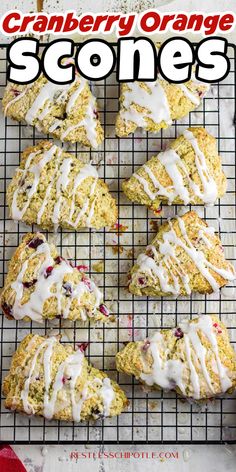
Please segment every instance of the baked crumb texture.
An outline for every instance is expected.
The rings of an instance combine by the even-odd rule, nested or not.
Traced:
[[[168,149],[153,157],[133,174],[130,179],[124,181],[122,188],[127,197],[132,201],[146,206],[155,211],[158,210],[161,203],[168,204],[179,204],[183,205],[194,204],[202,204],[211,205],[215,203],[217,199],[225,194],[226,190],[226,178],[222,170],[221,159],[217,151],[216,140],[202,127],[188,128],[183,134],[173,141]]]
[[[48,81],[43,74],[36,81],[31,84],[26,85],[10,83],[7,85],[2,102],[5,115],[19,122],[25,122],[29,125],[35,126],[40,133],[49,134],[62,141],[68,141],[73,143],[78,142],[86,146],[97,148],[104,138],[104,132],[98,117],[96,98],[92,94],[87,80],[76,74],[75,80],[72,84],[58,85]]]
[[[156,236],[152,242],[146,249],[145,253],[139,255],[135,264],[131,270],[129,284],[129,291],[136,295],[159,296],[171,295],[175,296],[182,295],[190,295],[191,292],[208,293],[212,293],[236,278],[236,274],[234,268],[230,262],[226,261],[220,239],[215,233],[213,228],[208,226],[194,211],[190,211],[179,217],[173,219],[160,226]]]
[[[106,374],[91,366],[80,350],[75,351],[72,346],[68,344],[62,345],[55,336],[47,338],[36,334],[29,334],[23,339],[13,357],[9,373],[6,377],[3,384],[3,392],[6,397],[5,404],[6,408],[11,410],[25,413],[31,415],[43,416],[47,419],[53,419],[79,422],[119,415],[128,404],[127,398],[117,383],[109,379]]]
[[[82,264],[74,267],[70,262],[59,256],[55,246],[47,242],[45,236],[40,233],[28,233],[24,238],[11,259],[7,276],[1,296],[1,307],[5,316],[11,319],[42,322],[46,319],[60,318],[72,320],[108,322],[113,319],[103,301],[103,295],[96,285],[85,272],[86,267]]]
[[[64,151],[59,147],[48,141],[42,141],[37,146],[29,147],[23,152],[20,167],[16,169],[15,173],[7,191],[7,200],[10,210],[10,215],[12,219],[25,222],[30,225],[36,223],[44,229],[51,229],[60,226],[66,229],[76,230],[86,227],[98,229],[115,224],[118,214],[115,200],[111,195],[107,186],[98,176],[97,170],[91,164],[85,164],[74,156]]]
[[[181,396],[196,400],[201,400],[224,394],[225,392],[232,393],[236,386],[236,354],[230,343],[228,334],[225,325],[214,315],[203,315],[193,320],[183,320],[177,328],[157,331],[152,337],[141,341],[128,343],[122,351],[117,354],[116,359],[117,371],[134,376],[141,382],[155,389],[174,390]]]
[[[116,122],[116,134],[120,137],[124,137],[134,132],[139,127],[151,132],[156,133],[161,129],[170,127],[172,122],[183,117],[195,109],[199,106],[203,97],[209,89],[209,85],[197,81],[193,75],[192,79],[184,84],[172,84],[159,77],[155,82],[140,82],[124,83],[121,85],[120,110]]]

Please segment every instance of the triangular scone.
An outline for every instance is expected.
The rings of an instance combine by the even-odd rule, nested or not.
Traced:
[[[164,151],[153,157],[148,161],[133,174],[130,179],[124,181],[122,188],[124,192],[130,200],[148,206],[150,209],[157,210],[161,202],[171,204],[214,204],[217,198],[223,196],[226,190],[226,178],[222,170],[221,162],[221,158],[218,154],[215,138],[208,133],[204,128],[188,128],[184,133],[171,143],[170,147]]]
[[[156,236],[149,246],[147,246],[145,253],[139,255],[136,262],[131,271],[129,285],[129,291],[134,294],[139,295],[161,296],[168,295],[188,295],[192,292],[207,293],[211,293],[217,290],[228,282],[234,280],[236,276],[235,270],[231,263],[225,260],[224,254],[220,239],[214,232],[214,228],[208,226],[193,210],[180,217],[175,218],[160,226]]]
[[[176,84],[170,83],[159,77],[156,82],[135,82],[125,83],[121,85],[120,110],[116,122],[116,134],[120,137],[127,136],[140,127],[148,131],[156,133],[161,129],[169,127],[173,120],[180,119],[199,106],[202,98],[209,89],[209,85],[198,81],[194,78],[184,84]]]
[[[56,337],[45,337],[37,335],[29,334],[22,341],[14,355],[11,364],[10,371],[4,380],[3,392],[6,397],[5,406],[8,409],[32,415],[42,416],[49,420],[53,419],[76,422],[108,417],[119,415],[128,404],[127,398],[117,383],[109,379],[105,373],[91,366],[79,348],[76,352],[69,344],[62,345]]]
[[[140,382],[157,389],[174,390],[182,396],[196,400],[201,400],[224,394],[225,392],[232,393],[236,386],[236,354],[230,343],[226,327],[215,315],[204,315],[191,321],[187,320],[182,321],[177,328],[157,331],[152,337],[142,341],[128,343],[124,349],[116,355],[117,371],[135,376]]]
[[[10,83],[7,85],[2,102],[5,115],[20,122],[25,122],[36,127],[41,132],[47,134],[49,133],[62,141],[79,142],[86,146],[95,148],[104,140],[104,133],[100,122],[98,116],[96,99],[92,94],[87,80],[76,74],[75,80],[72,84],[60,85],[48,81],[46,77],[42,75],[33,83],[25,85]]]
[[[107,308],[103,303],[103,295],[94,282],[85,273],[86,268],[83,264],[73,267],[70,262],[59,256],[55,246],[47,242],[45,236],[40,233],[28,233],[23,239],[11,259],[7,276],[1,296],[1,307],[5,315],[11,319],[41,322],[45,319],[62,318],[71,320],[94,321],[100,321],[105,322],[111,319]]]
[[[36,223],[45,230],[60,226],[64,228],[77,230],[84,227],[89,227],[98,229],[115,224],[117,217],[117,209],[115,200],[111,195],[107,186],[98,176],[96,168],[89,164],[85,164],[74,156],[64,151],[59,147],[48,141],[44,141],[33,147],[29,147],[23,152],[20,167],[16,170],[7,192],[7,201],[10,208],[11,219],[23,221],[28,224]]]

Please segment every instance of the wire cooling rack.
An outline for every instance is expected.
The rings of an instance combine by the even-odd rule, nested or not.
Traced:
[[[181,319],[195,316],[200,313],[217,313],[229,328],[232,342],[236,342],[235,287],[229,285],[218,294],[207,296],[197,294],[179,299],[134,297],[127,290],[127,273],[137,256],[154,236],[157,225],[168,217],[183,212],[183,207],[163,206],[159,219],[143,207],[129,202],[121,191],[122,180],[130,175],[150,157],[165,146],[188,126],[203,126],[218,139],[218,145],[228,182],[228,193],[212,207],[197,206],[196,211],[220,232],[227,258],[235,262],[234,247],[236,243],[235,149],[235,47],[229,46],[231,69],[227,78],[219,84],[214,85],[200,108],[182,120],[174,123],[171,128],[155,136],[140,130],[126,138],[119,139],[115,136],[114,125],[118,107],[119,86],[113,76],[92,86],[99,103],[106,139],[98,151],[86,151],[77,145],[69,147],[70,151],[98,165],[100,175],[108,184],[116,197],[119,208],[119,225],[116,231],[103,230],[98,232],[87,230],[78,233],[59,231],[57,235],[47,232],[48,238],[55,241],[63,256],[88,264],[92,276],[104,291],[104,296],[111,308],[117,315],[117,323],[111,328],[106,327],[85,329],[58,321],[42,327],[35,323],[30,324],[14,321],[1,317],[1,372],[3,378],[9,368],[12,355],[25,335],[30,332],[42,334],[61,332],[63,342],[88,342],[87,355],[95,366],[109,373],[125,391],[130,401],[130,407],[119,417],[91,423],[77,424],[52,421],[10,413],[4,409],[3,397],[1,401],[1,441],[12,443],[131,443],[207,443],[236,442],[236,398],[230,395],[199,406],[183,401],[173,393],[157,392],[147,393],[132,378],[116,373],[114,358],[116,352],[123,347],[123,342],[141,339],[159,327],[173,328]],[[0,224],[0,278],[3,285],[9,259],[25,233],[32,229],[23,224],[16,224],[9,219],[6,203],[6,188],[24,149],[44,138],[33,129],[4,118],[1,113]],[[1,45],[0,57],[1,97],[6,83],[6,45]],[[96,262],[103,262],[103,273],[97,273],[93,267]]]

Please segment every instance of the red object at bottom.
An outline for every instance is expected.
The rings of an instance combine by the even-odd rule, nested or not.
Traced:
[[[26,468],[24,466],[15,453],[12,448],[8,445],[2,445],[4,446],[0,446],[0,471],[3,472],[27,472]]]

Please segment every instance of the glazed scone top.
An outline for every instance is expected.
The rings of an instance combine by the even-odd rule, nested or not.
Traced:
[[[59,318],[85,321],[89,320],[106,322],[109,318],[109,311],[103,303],[103,297],[102,293],[93,281],[89,278],[85,272],[86,268],[83,264],[73,267],[71,263],[60,256],[59,255],[54,245],[48,243],[44,235],[40,233],[32,234],[28,233],[25,237],[13,256],[10,262],[8,273],[1,296],[1,307],[6,316],[18,320],[30,320],[41,322],[45,319]]]
[[[95,167],[84,163],[51,142],[45,141],[33,147],[28,148],[23,152],[20,167],[16,170],[7,192],[7,201],[10,208],[10,214],[13,219],[23,221],[29,224],[36,223],[45,229],[56,228],[60,225],[65,228],[78,230],[79,228],[88,227],[99,229],[105,226],[112,226],[117,220],[117,209],[115,201],[109,192],[106,184],[99,178]]]
[[[76,394],[75,387],[81,375],[85,360],[83,352],[79,349],[70,355],[60,364],[55,378],[53,383],[51,374],[52,368],[52,361],[53,349],[58,341],[55,337],[51,337],[44,340],[36,350],[33,357],[28,375],[21,393],[21,398],[23,402],[23,409],[28,414],[34,413],[28,399],[31,383],[34,379],[36,371],[40,369],[40,364],[43,363],[43,370],[45,390],[43,400],[43,416],[48,419],[52,419],[55,413],[57,398],[62,391],[66,391],[66,395],[69,394],[72,407],[72,415],[73,421],[79,422],[82,407],[88,396],[88,383],[84,385],[83,389],[78,398],[76,398]],[[99,395],[101,396],[103,404],[103,416],[110,416],[110,408],[115,396],[115,394],[109,378],[105,377],[103,380],[95,378],[92,380],[99,385]],[[65,389],[67,381],[70,387]],[[28,351],[30,351],[30,345],[28,345]]]
[[[120,413],[127,403],[125,395],[116,383],[112,381],[102,372],[92,367],[84,356],[83,347],[78,346],[76,351],[69,345],[62,345],[56,337],[45,337],[30,334],[24,338],[13,357],[10,372],[4,381],[3,391],[6,396],[6,407],[15,410],[22,411],[29,415],[34,414],[43,416],[49,420],[53,418],[78,422],[82,420],[96,419],[102,417],[113,416]]]
[[[191,211],[182,216],[169,221],[161,227],[156,237],[146,249],[146,253],[141,253],[138,257],[135,265],[131,271],[131,279],[129,285],[129,289],[132,293],[149,295],[148,289],[151,293],[176,295],[189,294],[193,291],[197,291],[201,293],[209,293],[216,291],[228,281],[235,280],[236,276],[233,266],[225,260],[222,247],[219,238],[215,235],[215,231],[213,227],[209,227],[195,212]]]
[[[200,203],[213,205],[218,197],[223,195],[226,189],[226,178],[221,168],[221,159],[217,152],[215,139],[203,128],[191,128],[184,131],[184,133],[172,143],[170,147],[153,158],[145,164],[133,175],[129,181],[124,182],[123,187],[126,194],[131,200],[135,199],[151,207],[156,208],[161,200],[170,204],[176,203],[187,205],[190,203]],[[141,189],[140,193],[135,180],[139,182]]]
[[[209,85],[198,81],[192,76],[191,80],[185,84],[170,84],[159,76],[155,82],[133,82],[122,85],[122,93],[120,99],[120,109],[117,120],[116,127],[117,135],[122,137],[134,132],[138,126],[150,131],[156,132],[171,125],[172,121],[185,115],[190,111],[200,105],[201,99],[209,89]]]
[[[176,389],[183,397],[190,397],[196,400],[207,398],[224,393],[229,390],[234,389],[236,385],[236,355],[230,344],[227,332],[225,327],[216,316],[203,315],[193,320],[184,320],[173,330],[160,330],[146,340],[128,344],[117,356],[117,366],[120,371],[134,374],[139,380],[147,385],[168,390]]]
[[[8,83],[3,99],[4,114],[18,121],[26,121],[27,124],[36,126],[37,129],[45,134],[50,133],[57,138],[63,141],[80,142],[85,145],[95,148],[100,144],[104,137],[102,128],[97,116],[97,106],[95,97],[92,94],[87,80],[76,74],[75,81],[70,84],[61,85],[55,84],[47,80],[45,76],[41,75],[33,84],[23,85]]]

